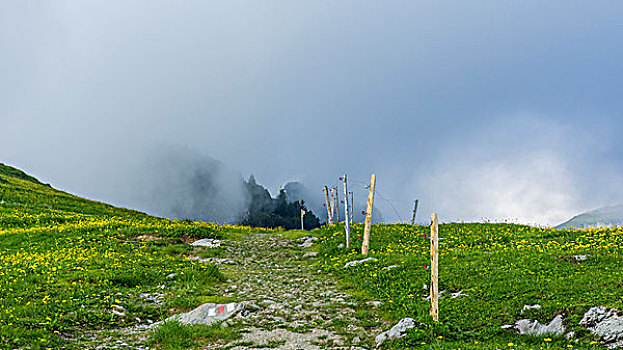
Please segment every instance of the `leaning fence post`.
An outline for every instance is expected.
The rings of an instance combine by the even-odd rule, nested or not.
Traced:
[[[362,246],[361,251],[362,255],[367,255],[368,253],[370,236],[372,215],[374,200],[376,177],[374,173],[371,176],[369,194],[367,202],[366,213]]]
[[[430,314],[435,322],[438,322],[439,318],[438,313],[439,313],[438,308],[438,240],[438,221],[437,214],[433,213],[431,217],[431,274],[430,297],[431,305],[430,310]]]

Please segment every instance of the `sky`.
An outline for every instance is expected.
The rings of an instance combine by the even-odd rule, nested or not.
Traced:
[[[388,221],[410,220],[414,198],[419,200],[418,221],[427,223],[432,212],[438,213],[441,221],[506,221],[553,226],[583,211],[623,202],[623,142],[619,134],[623,128],[623,3],[616,1],[369,1],[194,1],[149,1],[45,1],[3,2],[0,7],[0,162],[15,166],[62,190],[128,207],[121,193],[146,154],[165,147],[186,148],[220,161],[245,178],[252,174],[275,195],[287,181],[299,180],[322,196],[322,186],[336,184],[341,174],[347,173],[356,196],[363,199],[371,173],[378,175],[376,205]]]

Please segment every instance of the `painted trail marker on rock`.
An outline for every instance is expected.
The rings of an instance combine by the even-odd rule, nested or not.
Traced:
[[[240,303],[218,304],[210,303],[206,303],[188,312],[174,315],[166,319],[166,321],[177,321],[183,324],[192,325],[209,325],[213,323],[223,321],[235,315],[245,309],[245,305]]]
[[[431,235],[430,239],[431,241],[431,276],[430,297],[431,303],[430,310],[430,314],[435,322],[438,322],[439,319],[438,302],[439,297],[438,274],[438,218],[436,213],[433,213],[431,217]]]

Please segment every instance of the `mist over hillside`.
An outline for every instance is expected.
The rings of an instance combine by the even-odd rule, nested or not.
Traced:
[[[172,218],[189,219],[221,223],[242,223],[270,227],[279,226],[291,228],[300,227],[300,209],[311,210],[305,219],[306,227],[311,228],[316,227],[320,224],[314,214],[318,213],[324,218],[322,203],[318,206],[318,199],[323,199],[319,194],[316,199],[306,190],[304,196],[299,196],[292,185],[286,185],[293,195],[281,197],[273,198],[268,190],[256,182],[252,175],[247,181],[237,172],[220,161],[191,148],[159,145],[141,154],[124,179],[118,179],[121,183],[119,191],[112,191],[113,201],[156,215]],[[301,201],[313,203],[313,207],[292,203]],[[300,183],[297,188],[305,188]],[[261,216],[262,220],[255,219]]]
[[[559,225],[555,228],[568,228],[605,227],[619,225],[623,225],[623,205],[618,205],[614,206],[609,206],[582,213]]]
[[[189,218],[195,220],[223,223],[233,223],[244,211],[248,204],[248,197],[243,186],[243,180],[241,176],[221,162],[190,148],[159,147],[145,154],[143,159],[139,160],[128,178],[126,193],[118,193],[122,198],[115,199],[124,202],[135,208],[157,215],[172,218]]]

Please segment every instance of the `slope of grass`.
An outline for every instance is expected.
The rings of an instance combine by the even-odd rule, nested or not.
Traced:
[[[170,244],[193,237],[218,237],[224,229],[215,225],[188,221],[174,221],[153,217],[142,213],[88,200],[56,190],[17,170],[1,164],[0,169],[0,348],[24,348],[41,349],[76,346],[75,341],[89,332],[148,323],[166,317],[173,311],[196,306],[206,297],[213,294],[210,286],[223,278],[214,265],[201,263],[187,258],[193,248],[183,244],[172,250]],[[175,272],[177,277],[166,277]]]
[[[20,179],[32,182],[36,184],[41,184],[41,182],[35,178],[18,169],[6,165],[0,162],[0,174],[3,177],[0,177],[0,181],[6,181],[5,179],[8,177]]]
[[[404,225],[373,225],[370,256],[379,260],[344,269],[345,262],[363,258],[360,254],[362,226],[355,223],[353,231],[354,243],[350,251],[337,246],[344,241],[343,225],[336,225],[318,230],[323,237],[319,248],[323,259],[322,265],[325,270],[339,276],[352,288],[374,300],[382,301],[381,313],[394,323],[404,317],[413,317],[419,325],[405,338],[383,345],[387,348],[466,349],[486,349],[593,348],[599,346],[588,332],[577,324],[590,307],[599,305],[623,309],[623,271],[622,267],[623,230],[618,228],[577,230],[559,230],[508,224],[440,224],[440,290],[445,290],[444,297],[439,301],[440,322],[435,324],[428,314],[430,303],[423,298],[429,294],[423,287],[430,283],[430,258],[429,227]],[[576,331],[577,340],[519,337],[514,330],[500,329],[502,325],[512,324],[522,318],[536,319],[547,324],[558,314],[563,314],[568,331]],[[541,304],[541,309],[521,313],[523,305]],[[573,255],[588,255],[587,260],[579,261]],[[448,296],[459,291],[466,295],[453,298]],[[392,264],[399,267],[388,269]]]
[[[619,205],[615,206],[611,206],[589,211],[578,215],[563,223],[557,226],[558,229],[573,228],[582,228],[594,226],[608,226],[621,225],[623,222],[623,205]]]

